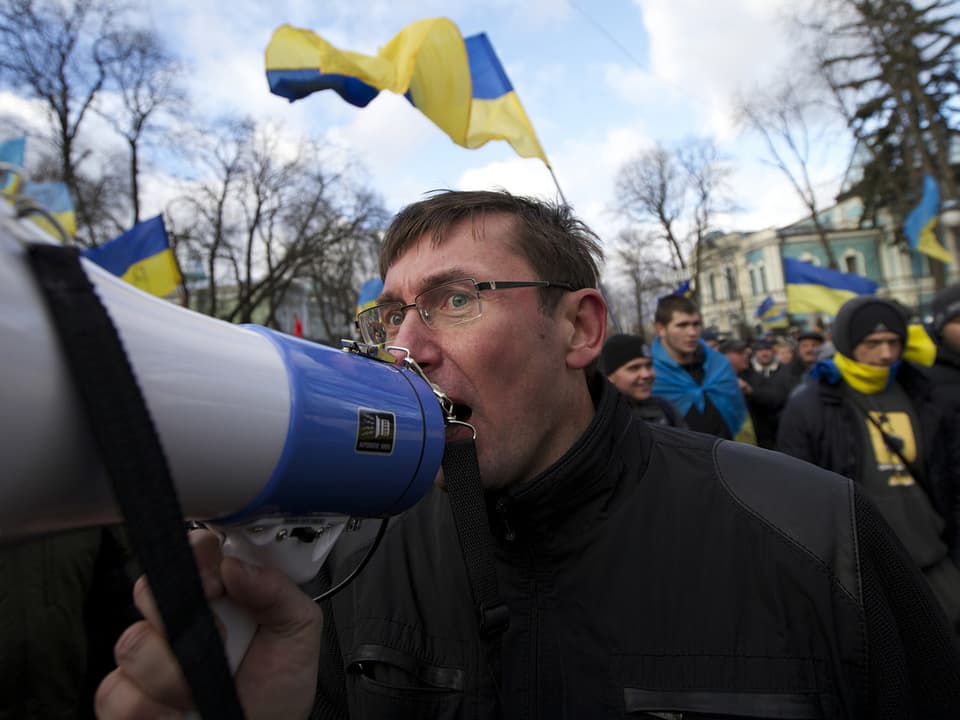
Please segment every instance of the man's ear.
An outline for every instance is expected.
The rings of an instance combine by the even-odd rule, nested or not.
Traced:
[[[578,369],[585,368],[599,356],[605,339],[606,331],[607,305],[600,292],[590,287],[569,294],[562,301],[562,313],[561,322],[565,323],[564,330],[567,334],[566,364],[569,368]]]
[[[656,335],[661,338],[663,337],[665,330],[665,326],[661,323],[655,321],[654,327]]]

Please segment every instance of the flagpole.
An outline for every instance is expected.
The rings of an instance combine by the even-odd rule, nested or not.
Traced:
[[[554,183],[561,200],[564,205],[569,206],[567,199],[564,194],[556,176],[550,164],[545,161],[545,165],[549,172]],[[624,332],[619,320],[610,303],[608,301],[607,306],[607,311],[613,326],[617,333],[622,333]],[[606,299],[609,295],[598,277],[599,290]]]

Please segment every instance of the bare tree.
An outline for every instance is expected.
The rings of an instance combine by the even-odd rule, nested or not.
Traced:
[[[671,149],[659,144],[629,160],[620,169],[616,178],[617,208],[626,218],[642,227],[656,228],[660,239],[667,241],[674,268],[682,270],[695,277],[699,274],[701,245],[720,213],[732,212],[736,209],[727,197],[726,181],[729,176],[729,167],[712,140],[699,138],[687,138]],[[692,257],[693,268],[688,261]]]
[[[331,335],[343,334],[346,318],[352,317],[359,281],[358,272],[366,273],[373,264],[370,251],[385,223],[386,213],[375,196],[340,173],[323,171],[314,165],[320,155],[318,143],[307,142],[292,150],[281,148],[282,129],[273,126],[257,127],[249,120],[235,120],[218,125],[219,135],[203,155],[205,179],[191,185],[176,206],[178,244],[188,253],[204,258],[207,285],[200,303],[201,310],[232,322],[251,322],[262,312],[268,325],[278,326],[277,311],[295,282],[303,281],[320,302],[321,317]],[[226,302],[223,291],[229,288],[234,295]]]
[[[668,243],[676,267],[686,269],[687,265],[677,234],[676,225],[683,212],[687,187],[687,180],[674,153],[658,142],[653,148],[644,151],[622,165],[618,172],[615,183],[617,210],[632,221],[641,225],[652,223],[660,227],[663,239]]]
[[[754,93],[750,99],[741,98],[738,102],[738,113],[742,124],[762,137],[766,146],[769,163],[783,174],[807,209],[809,219],[813,224],[830,267],[837,270],[838,264],[829,241],[827,229],[821,220],[818,200],[810,173],[815,147],[823,140],[813,131],[812,116],[823,107],[795,80],[787,78],[770,91]]]
[[[692,138],[687,140],[678,147],[677,154],[687,180],[688,192],[692,199],[689,224],[690,228],[689,234],[693,244],[694,262],[693,277],[699,278],[701,272],[703,243],[709,231],[713,230],[714,221],[717,215],[735,212],[737,208],[727,195],[727,181],[730,175],[730,169],[726,158],[721,155],[715,143],[711,140]]]
[[[633,229],[620,231],[614,243],[614,255],[620,276],[626,280],[629,286],[632,310],[629,314],[636,317],[636,331],[642,335],[645,324],[652,318],[652,309],[655,308],[657,298],[672,288],[666,278],[670,276],[670,262],[662,256],[662,252],[658,252],[657,234],[650,230],[642,231]]]
[[[83,192],[79,192],[80,176],[79,165],[86,155],[78,146],[78,136],[84,121],[105,82],[106,70],[100,50],[100,41],[111,28],[118,6],[110,0],[77,0],[67,3],[56,0],[5,0],[0,6],[0,79],[19,91],[40,99],[49,111],[60,160],[59,176],[73,193],[78,224],[89,227],[91,223]]]
[[[101,103],[98,111],[124,139],[129,149],[129,195],[132,212],[132,225],[140,221],[142,207],[140,180],[143,145],[151,134],[160,130],[160,117],[165,113],[183,115],[186,105],[185,93],[181,85],[182,68],[174,59],[156,33],[144,29],[126,28],[121,32],[110,32],[103,37],[100,46],[100,54],[105,60],[106,88],[116,94],[119,102],[108,107]]]

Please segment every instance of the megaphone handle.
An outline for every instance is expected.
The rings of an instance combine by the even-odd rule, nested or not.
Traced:
[[[223,597],[210,602],[210,607],[225,630],[225,652],[232,675],[236,675],[237,670],[251,642],[257,626],[250,612],[239,606],[227,597]],[[238,545],[229,543],[223,548],[226,554],[239,556],[250,563],[251,558],[237,551]],[[190,711],[185,714],[185,720],[201,720],[199,713],[195,711]]]
[[[221,598],[210,602],[211,608],[226,630],[225,651],[231,672],[235,675],[241,661],[246,653],[257,627],[251,614],[245,609],[240,607],[228,598]]]

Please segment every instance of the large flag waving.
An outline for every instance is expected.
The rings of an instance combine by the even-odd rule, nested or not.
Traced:
[[[878,287],[877,283],[863,276],[820,267],[807,262],[789,258],[783,258],[783,265],[787,299],[787,306],[790,313],[824,312],[835,315],[838,309],[848,300],[858,295],[873,295]]]
[[[271,92],[293,101],[317,91],[333,89],[347,102],[363,108],[384,89],[402,94],[457,144],[470,149],[478,148],[491,140],[506,140],[521,157],[540,158],[549,168],[549,163],[530,122],[487,36],[482,33],[464,39],[453,22],[445,18],[416,21],[404,28],[374,56],[340,50],[311,31],[284,25],[276,30],[266,50],[266,70]]]
[[[138,223],[134,227],[101,246],[84,250],[83,255],[107,270],[146,292],[159,296],[165,296],[174,290],[182,281],[178,265],[169,244],[162,216],[158,216]]]
[[[908,215],[904,225],[904,233],[907,238],[911,248],[916,252],[920,252],[946,263],[952,263],[954,259],[948,250],[937,240],[935,230],[939,208],[940,193],[936,179],[929,175],[924,175],[922,196],[918,204]]]

